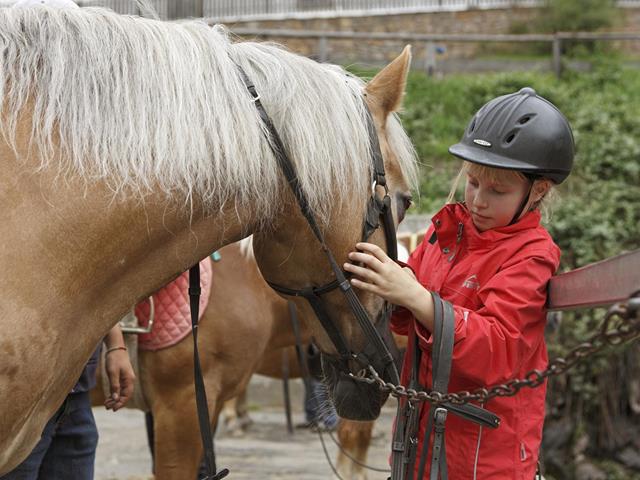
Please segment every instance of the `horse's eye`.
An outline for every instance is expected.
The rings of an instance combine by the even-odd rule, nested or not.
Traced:
[[[408,193],[396,193],[396,208],[397,218],[398,222],[402,222],[405,216],[407,210],[411,207],[412,203],[412,196]]]

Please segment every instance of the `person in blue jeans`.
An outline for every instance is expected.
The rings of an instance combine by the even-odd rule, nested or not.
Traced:
[[[313,342],[308,345],[304,356],[307,363],[307,367],[309,375],[304,381],[305,390],[304,397],[304,402],[305,422],[299,425],[298,428],[306,428],[327,430],[332,431],[336,429],[338,424],[339,418],[332,403],[329,398],[326,386],[321,382],[322,374],[319,351]]]
[[[305,387],[304,405],[305,417],[306,423],[300,426],[306,428],[317,429],[332,431],[336,429],[338,424],[339,418],[332,403],[329,399],[328,393],[325,385],[320,381],[312,377],[309,380],[310,389]]]
[[[77,383],[60,407],[45,426],[40,440],[32,452],[17,468],[0,478],[0,480],[93,480],[95,456],[98,439],[98,433],[91,407],[89,392],[96,385],[96,370],[102,346],[102,342],[85,366]],[[110,395],[105,402],[105,408],[115,411],[121,408],[132,396],[135,377],[124,342],[123,335],[118,325],[112,329],[104,340],[106,349],[105,364],[110,385]]]

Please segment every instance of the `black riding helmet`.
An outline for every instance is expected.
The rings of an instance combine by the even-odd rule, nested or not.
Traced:
[[[515,93],[495,98],[483,106],[471,120],[460,142],[448,148],[450,153],[467,161],[487,166],[519,171],[530,177],[541,177],[548,178],[558,184],[566,179],[572,169],[574,153],[574,142],[570,125],[562,113],[550,102],[535,93],[534,89],[526,87]]]

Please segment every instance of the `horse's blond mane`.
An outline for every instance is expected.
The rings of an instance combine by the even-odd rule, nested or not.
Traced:
[[[261,210],[267,218],[277,207],[276,196],[283,180],[262,130],[262,124],[235,65],[241,65],[253,80],[297,168],[301,184],[319,218],[325,217],[332,203],[356,196],[367,184],[349,179],[367,179],[369,149],[361,82],[336,66],[322,65],[273,45],[246,42],[234,44],[224,27],[210,27],[200,21],[172,23],[119,15],[105,9],[0,9],[0,105],[5,107],[1,129],[6,139],[13,143],[19,114],[29,102],[33,102],[33,141],[40,151],[42,168],[51,166],[58,143],[63,156],[72,160],[62,170],[64,174],[106,180],[116,192],[140,191],[142,195],[154,191],[200,198],[208,208],[219,209],[230,200]],[[413,149],[395,117],[388,124],[399,161],[410,181],[415,178]]]

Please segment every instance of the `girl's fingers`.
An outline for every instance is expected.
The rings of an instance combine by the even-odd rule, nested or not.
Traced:
[[[351,278],[350,282],[353,286],[361,290],[367,291],[373,293],[378,294],[378,289],[376,285],[366,282],[360,280],[355,278]]]
[[[349,253],[349,260],[355,264],[360,263],[365,266],[370,270],[379,270],[382,265],[378,259],[373,256],[366,253],[354,252]]]
[[[378,260],[383,263],[389,259],[389,258],[385,251],[377,245],[365,242],[356,243],[356,247],[358,250],[366,252],[372,255]]]
[[[351,252],[348,256],[350,261],[361,263],[367,265],[370,269],[375,269],[381,265],[381,261],[371,254],[367,253],[357,252]]]
[[[364,280],[372,282],[376,279],[376,274],[373,270],[355,265],[347,263],[343,264],[343,269],[359,277]]]

